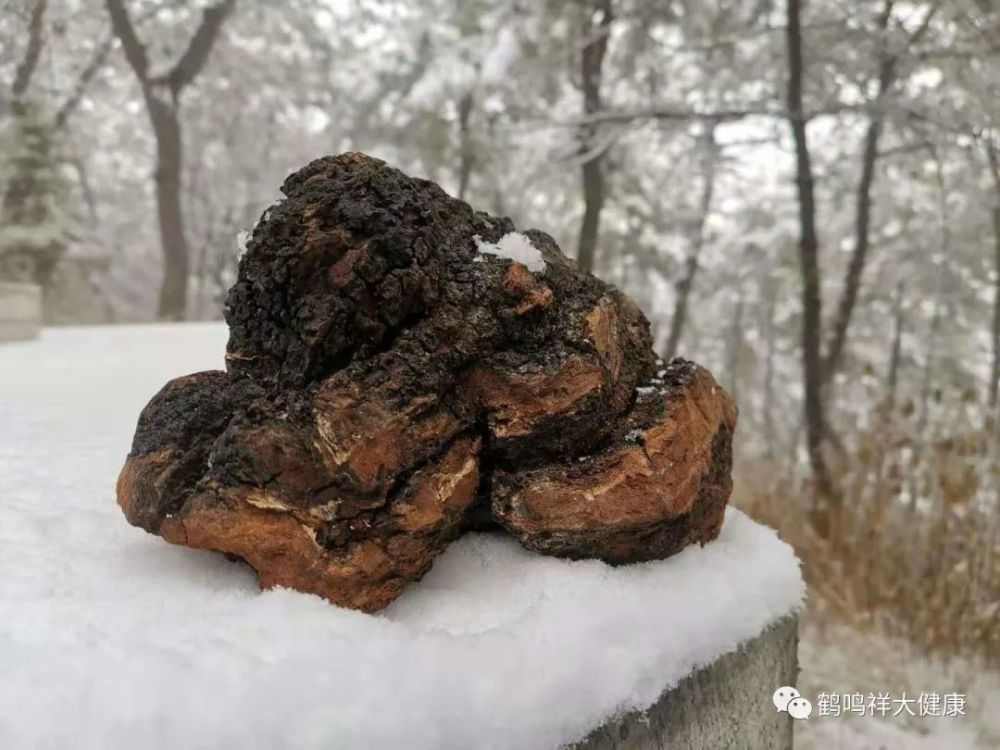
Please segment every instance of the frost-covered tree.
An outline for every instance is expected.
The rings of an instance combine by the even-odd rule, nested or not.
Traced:
[[[18,111],[5,153],[4,171],[7,181],[0,210],[0,279],[31,282],[47,286],[57,263],[64,252],[70,237],[72,221],[66,210],[68,188],[54,143],[53,132],[34,101],[25,100],[18,102]]]

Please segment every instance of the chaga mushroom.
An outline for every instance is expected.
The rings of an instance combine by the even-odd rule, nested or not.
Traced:
[[[317,159],[285,181],[282,200],[263,214],[248,244],[224,311],[230,328],[225,372],[198,373],[169,382],[144,409],[116,493],[128,521],[175,544],[223,552],[251,564],[264,587],[283,586],[317,594],[339,605],[370,611],[381,609],[427,570],[451,540],[487,517],[537,552],[620,564],[660,558],[717,536],[731,487],[731,443],[737,413],[729,396],[705,369],[679,359],[663,367],[652,352],[648,322],[630,299],[565,259],[552,239],[540,231],[517,232],[510,220],[477,212],[427,181],[410,177],[360,153]]]
[[[651,386],[641,388],[635,405],[621,421],[614,439],[596,454],[579,457],[576,463],[552,463],[537,469],[500,473],[494,478],[493,511],[496,518],[529,549],[548,554],[578,558],[596,557],[615,564],[664,558],[695,542],[703,543],[717,537],[731,490],[731,440],[736,418],[734,405],[706,370],[683,360],[675,360]]]

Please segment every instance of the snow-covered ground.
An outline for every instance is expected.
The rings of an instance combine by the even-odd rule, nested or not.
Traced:
[[[994,750],[1000,747],[1000,675],[977,662],[959,658],[943,661],[931,659],[910,644],[842,625],[820,627],[807,616],[800,629],[800,692],[815,702],[819,693],[887,693],[897,699],[905,695],[913,699],[923,693],[941,694],[956,693],[965,697],[962,716],[920,716],[917,706],[911,706],[917,717],[895,704],[885,717],[850,715],[820,717],[815,715],[807,722],[796,722],[795,750]]]
[[[334,607],[319,598],[285,590],[259,592],[251,572],[216,555],[172,546],[127,525],[114,502],[114,484],[142,405],[170,376],[221,366],[227,331],[217,324],[49,330],[39,342],[0,346],[0,748],[462,748],[551,748],[578,738],[618,710],[649,706],[664,688],[760,631],[766,624],[800,605],[805,592],[794,553],[771,532],[731,509],[719,540],[661,562],[614,568],[595,561],[571,562],[530,554],[502,535],[469,535],[450,547],[428,576],[377,617]]]

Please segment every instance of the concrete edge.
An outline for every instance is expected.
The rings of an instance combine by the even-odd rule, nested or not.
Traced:
[[[779,686],[796,684],[798,673],[798,612],[777,619],[757,636],[684,678],[676,687],[669,689],[647,710],[629,712],[614,718],[594,730],[583,741],[566,747],[570,750],[659,750],[669,748],[688,750],[716,750],[720,748],[753,748],[757,750],[788,750],[793,747],[792,719],[786,712],[778,713],[772,702],[772,694]]]

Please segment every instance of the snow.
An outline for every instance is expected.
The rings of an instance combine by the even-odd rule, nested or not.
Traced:
[[[540,251],[533,245],[528,237],[518,232],[511,232],[506,234],[496,243],[487,243],[476,237],[477,249],[479,253],[492,255],[510,259],[522,263],[533,273],[543,273],[546,268],[546,263]]]
[[[510,27],[505,27],[500,30],[495,46],[490,50],[483,63],[481,76],[484,83],[496,83],[504,78],[520,54],[520,44],[517,34]]]
[[[316,597],[286,590],[259,592],[252,572],[215,554],[174,547],[127,525],[114,502],[114,484],[142,405],[169,377],[221,365],[227,331],[218,324],[48,329],[40,341],[0,346],[0,499],[0,748],[385,748],[551,748],[577,739],[619,710],[645,708],[690,671],[735,647],[802,603],[805,590],[794,553],[773,532],[730,509],[719,540],[660,562],[613,568],[596,561],[571,562],[531,554],[503,535],[468,535],[451,546],[426,577],[377,617],[334,607]]]
[[[242,230],[237,233],[236,240],[236,256],[237,260],[241,260],[247,249],[247,245],[251,237],[251,232],[247,230]],[[265,214],[265,221],[266,219],[266,212]]]
[[[860,693],[887,692],[897,699],[906,693],[911,699],[926,691],[941,694],[956,692],[966,696],[965,715],[954,717],[930,716],[912,717],[904,710],[896,716],[873,716],[870,710],[867,715],[818,716],[815,711],[809,721],[796,723],[795,746],[798,750],[884,750],[993,750],[1000,747],[1000,716],[994,708],[1000,704],[1000,673],[978,659],[955,656],[945,660],[929,656],[919,647],[900,639],[889,638],[875,629],[836,624],[808,616],[801,622],[799,654],[801,674],[797,686],[802,694],[812,700],[815,708],[819,693]]]

